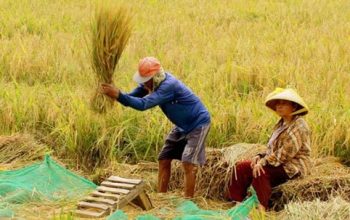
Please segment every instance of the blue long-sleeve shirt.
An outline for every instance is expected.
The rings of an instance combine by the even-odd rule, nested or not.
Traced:
[[[169,73],[166,73],[166,78],[155,91],[148,95],[148,92],[141,83],[138,87],[128,94],[120,93],[120,94],[117,100],[118,101],[125,106],[131,107],[137,110],[143,111],[158,105],[170,121],[177,126],[179,130],[187,134],[194,129],[204,125],[210,123],[210,114],[198,97],[179,80]]]

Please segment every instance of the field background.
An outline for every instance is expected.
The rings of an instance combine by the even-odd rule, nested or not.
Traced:
[[[290,86],[296,89],[309,105],[310,111],[306,118],[312,130],[312,142],[313,156],[334,155],[350,159],[350,1],[302,0],[268,1],[233,0],[193,1],[130,0],[125,3],[131,7],[134,13],[134,31],[115,73],[114,83],[124,91],[129,91],[137,85],[131,80],[139,59],[145,56],[155,56],[159,58],[163,66],[190,87],[203,101],[212,115],[212,126],[207,143],[207,147],[224,147],[238,142],[266,143],[274,125],[279,118],[264,106],[265,96],[276,87]],[[115,107],[106,114],[96,114],[89,108],[89,101],[97,86],[91,66],[91,61],[87,48],[90,43],[90,25],[95,6],[95,1],[73,0],[0,0],[0,134],[5,135],[17,132],[34,134],[40,141],[50,146],[55,155],[81,169],[88,169],[108,166],[113,159],[123,162],[135,162],[141,160],[155,160],[165,137],[171,126],[158,107],[141,113],[115,103]]]

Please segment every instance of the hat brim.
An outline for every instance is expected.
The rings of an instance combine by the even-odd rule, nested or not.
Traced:
[[[140,72],[136,72],[133,77],[133,80],[138,83],[141,84],[146,82],[152,78],[153,78],[154,74],[151,75],[147,77],[143,77],[138,73]]]
[[[297,110],[294,113],[293,111],[293,115],[304,115],[308,113],[309,109],[308,107],[301,97],[292,89],[284,89],[277,91],[276,92],[277,88],[275,91],[269,94],[265,102],[266,106],[270,108],[271,110],[276,111],[276,106],[277,100],[285,100],[290,101],[297,104],[299,106]]]
[[[308,113],[308,109],[305,107],[294,101],[288,99],[284,99],[280,98],[281,99],[272,99],[266,102],[265,105],[269,108],[275,112],[276,112],[276,109],[277,101],[282,100],[284,100],[292,102],[298,105],[298,107],[293,114],[304,115]]]

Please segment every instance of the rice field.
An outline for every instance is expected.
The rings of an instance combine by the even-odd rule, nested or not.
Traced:
[[[265,96],[276,87],[295,87],[311,108],[310,114],[306,117],[313,132],[312,139],[314,156],[324,154],[349,156],[350,90],[348,83],[350,79],[350,3],[346,1],[213,1],[209,2],[180,0],[175,3],[152,0],[139,2],[131,0],[125,3],[132,8],[135,27],[130,40],[116,69],[113,80],[118,87],[127,92],[137,85],[131,80],[139,59],[145,56],[155,56],[160,59],[165,69],[170,71],[187,84],[203,101],[211,113],[213,124],[207,143],[209,147],[221,147],[240,142],[266,143],[277,117],[263,105]],[[15,1],[1,0],[0,5],[0,111],[0,133],[7,134],[26,131],[35,134],[63,157],[72,157],[82,167],[100,166],[112,159],[133,161],[142,160],[154,160],[162,145],[164,137],[172,126],[157,108],[142,113],[118,105],[106,114],[97,114],[91,111],[88,103],[95,91],[94,75],[88,51],[92,19],[96,5],[94,1],[75,0],[71,1],[60,0],[56,1],[34,0]]]
[[[219,148],[238,143],[266,143],[274,125],[278,119],[276,115],[264,106],[264,98],[276,87],[295,87],[311,109],[306,118],[312,130],[312,152],[314,157],[326,155],[339,156],[350,165],[350,2],[346,0],[331,1],[327,0],[286,0],[282,1],[220,0],[207,1],[193,0],[164,1],[160,0],[122,0],[133,12],[133,31],[114,73],[112,82],[123,91],[128,92],[137,85],[131,80],[140,58],[147,56],[156,56],[162,63],[163,67],[185,83],[201,98],[211,113],[213,123],[207,141],[207,147]],[[91,110],[90,101],[96,91],[96,81],[89,51],[92,21],[97,1],[71,0],[0,0],[0,134],[28,133],[34,135],[36,140],[48,147],[55,156],[69,162],[70,166],[81,170],[97,172],[115,161],[124,162],[155,161],[160,150],[165,136],[172,126],[157,107],[142,113],[116,104],[103,115]]]

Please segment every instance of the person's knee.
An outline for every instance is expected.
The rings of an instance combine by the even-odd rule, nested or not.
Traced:
[[[251,165],[250,167],[251,161],[241,161],[243,162],[238,162],[236,165],[236,170],[251,170]]]
[[[181,163],[183,164],[183,166],[185,174],[196,173],[198,168],[197,167],[195,164],[190,163],[186,162]]]
[[[170,169],[171,167],[171,161],[173,160],[167,160],[169,159],[165,160],[159,160],[159,168],[162,169]]]
[[[255,187],[260,187],[260,186],[268,184],[270,182],[269,178],[266,174],[262,173],[259,176],[255,177],[253,177],[252,184],[252,185],[255,189]]]
[[[238,162],[235,167],[234,171],[235,173],[234,172],[234,176],[237,180],[237,178],[243,178],[243,176],[250,176],[251,173],[252,175],[253,170],[251,169],[250,162],[248,161],[241,161],[243,162]]]

